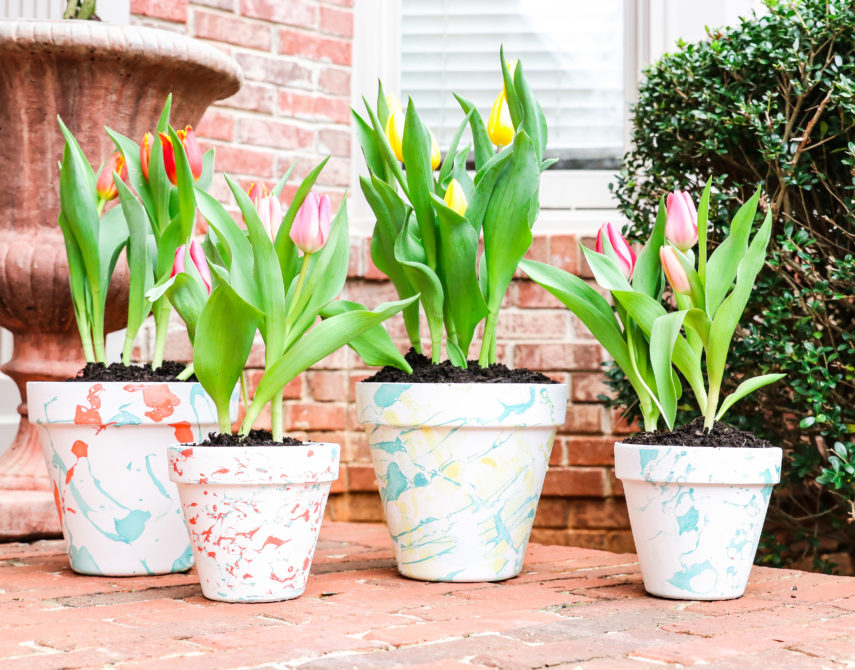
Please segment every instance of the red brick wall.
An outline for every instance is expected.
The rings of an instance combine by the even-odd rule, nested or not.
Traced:
[[[340,198],[350,181],[350,86],[353,26],[353,0],[175,0],[131,0],[134,22],[175,30],[209,41],[232,55],[244,69],[246,80],[240,93],[211,107],[197,129],[205,147],[217,147],[217,167],[247,183],[258,178],[274,182],[295,159],[299,162],[285,195],[287,199],[307,171],[329,152],[333,155],[319,182],[319,188]],[[622,433],[621,423],[596,400],[603,391],[600,363],[604,353],[585,328],[552,297],[526,280],[517,279],[510,288],[499,324],[498,353],[505,364],[541,370],[570,385],[571,404],[556,440],[536,521],[535,541],[577,545],[621,551],[632,548],[625,507],[612,468],[612,433]],[[333,486],[327,513],[335,520],[381,521],[382,511],[365,436],[354,418],[353,383],[371,374],[351,351],[342,349],[288,385],[285,395],[285,427],[295,436],[339,442],[342,446],[341,476]],[[394,291],[369,260],[367,239],[353,237],[347,297],[372,306],[395,297]],[[578,239],[571,235],[537,236],[529,256],[585,275],[586,269],[579,266]],[[170,335],[171,357],[190,358],[186,335],[178,329]],[[403,349],[408,346],[401,318],[390,321],[389,330]],[[250,387],[260,379],[261,351],[256,349],[251,358]],[[215,179],[214,194],[225,202],[230,198],[223,181]],[[260,427],[269,426],[268,413],[260,418]]]

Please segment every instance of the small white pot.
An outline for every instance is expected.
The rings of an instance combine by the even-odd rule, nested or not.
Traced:
[[[338,478],[340,446],[332,443],[308,443],[298,446],[271,445],[242,447],[214,446],[174,446],[169,449],[170,478],[177,485],[204,596],[212,600],[231,602],[270,602],[295,598],[304,593],[331,483]]]
[[[72,570],[84,574],[114,576],[162,574],[187,570],[193,563],[188,536],[183,523],[176,487],[168,480],[166,450],[171,443],[198,441],[218,427],[215,405],[197,382],[71,382],[29,382],[27,386],[29,418],[37,427],[53,490]],[[232,402],[232,414],[237,415],[237,394]]]
[[[698,600],[720,600],[738,598],[744,593],[756,552],[773,486],[780,481],[782,450],[778,448],[754,448],[655,446],[615,443],[615,473],[623,482],[633,535],[646,591],[654,595],[668,598]]]
[[[355,385],[359,422],[365,425],[388,527],[394,543],[399,573],[405,576],[426,581],[496,581],[513,577],[520,573],[557,428],[565,422],[567,386],[558,384],[418,384],[362,382]]]

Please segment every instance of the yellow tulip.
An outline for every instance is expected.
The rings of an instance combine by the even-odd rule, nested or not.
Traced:
[[[504,87],[494,101],[489,118],[487,128],[490,139],[496,146],[506,146],[512,142],[515,132],[511,118],[506,96],[505,97]]]
[[[388,93],[386,96],[386,103],[390,114],[394,112],[403,112],[402,105],[399,98],[393,93]]]
[[[441,153],[436,139],[432,131],[429,129],[431,144],[430,158],[432,170],[436,170],[439,166],[441,161]]]
[[[390,110],[389,116],[386,124],[385,133],[396,157],[399,161],[403,161],[402,146],[405,122],[405,116],[403,111],[399,105],[399,109],[394,111]]]
[[[468,204],[465,194],[461,186],[458,181],[453,178],[446,191],[444,198],[445,203],[460,216],[465,216],[465,214]]]

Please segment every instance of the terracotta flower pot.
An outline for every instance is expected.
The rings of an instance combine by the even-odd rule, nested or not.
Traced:
[[[0,77],[0,125],[4,135],[0,147],[0,325],[15,333],[13,358],[1,368],[16,381],[22,397],[20,429],[13,445],[0,458],[0,537],[32,536],[50,530],[34,511],[31,494],[23,505],[16,502],[15,489],[44,489],[43,506],[51,505],[48,481],[35,432],[27,421],[25,384],[29,381],[59,380],[71,378],[84,361],[73,317],[64,241],[57,223],[59,208],[59,176],[56,166],[62,155],[63,141],[56,118],[60,114],[96,167],[115,150],[104,130],[105,124],[138,141],[146,131],[153,130],[167,95],[173,92],[173,125],[196,124],[211,102],[232,95],[240,88],[242,73],[234,60],[214,47],[170,31],[86,21],[0,21],[0,71],[9,75]],[[106,331],[122,328],[126,320],[127,274],[121,263],[108,295]]]
[[[176,487],[168,479],[166,448],[177,441],[194,442],[218,428],[215,405],[197,382],[151,383],[29,382],[29,409],[40,434],[45,459],[52,479],[53,496],[60,519],[72,569],[83,574],[118,576],[171,573],[188,569],[193,563],[189,540],[182,518]],[[237,414],[237,392],[232,401],[232,416]]]
[[[431,581],[495,581],[515,577],[521,570],[556,431],[565,419],[568,386],[555,384],[416,384],[359,382],[355,387],[359,422],[365,425],[389,531],[394,542],[399,573],[408,577]]]
[[[243,447],[183,445],[169,448],[170,477],[177,485],[195,557],[203,594],[209,599],[230,602],[269,602],[296,598],[304,592],[331,484],[339,475],[340,445],[328,443],[307,443],[299,446],[276,445]]]
[[[758,545],[773,485],[780,481],[782,450],[778,448],[733,448],[653,446],[616,443],[615,448],[615,474],[623,482],[633,535],[646,591],[654,595],[670,598],[698,600],[716,600],[738,598],[744,593]]]

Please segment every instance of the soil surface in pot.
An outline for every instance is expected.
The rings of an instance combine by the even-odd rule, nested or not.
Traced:
[[[240,447],[249,446],[297,446],[305,443],[295,438],[286,435],[281,442],[274,443],[271,431],[266,430],[252,429],[248,435],[244,437],[236,434],[209,433],[208,438],[198,446],[236,446]]]
[[[121,363],[112,363],[108,366],[101,363],[87,363],[85,367],[78,372],[76,376],[67,380],[68,381],[123,382],[168,382],[179,381],[175,378],[186,368],[185,364],[173,361],[164,361],[162,365],[156,369],[152,369],[151,364],[141,365],[125,365]],[[198,381],[193,374],[187,381]]]
[[[411,348],[404,357],[414,370],[411,374],[392,366],[385,366],[373,376],[363,381],[370,382],[397,383],[499,383],[554,384],[558,382],[541,373],[525,369],[509,369],[504,364],[498,363],[482,367],[475,361],[470,360],[466,369],[454,367],[449,360],[435,365],[430,359]]]
[[[769,442],[759,438],[748,432],[740,430],[722,422],[716,421],[711,431],[705,432],[703,418],[699,417],[691,422],[672,431],[652,432],[642,432],[620,441],[629,444],[664,446],[724,447],[770,448],[775,446]]]

